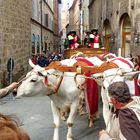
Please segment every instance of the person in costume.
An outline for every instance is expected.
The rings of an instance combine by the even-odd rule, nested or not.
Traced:
[[[69,44],[68,35],[70,34],[67,34],[67,36],[64,41],[64,49],[69,49]]]
[[[110,85],[108,89],[111,103],[113,106],[110,116],[109,123],[110,128],[108,131],[108,132],[105,130],[100,131],[99,134],[100,139],[98,140],[140,140],[140,131],[139,133],[140,127],[140,97],[136,96],[132,96],[129,91],[129,89],[126,83],[121,81],[119,82],[114,82],[114,83]]]
[[[89,47],[90,41],[90,33],[91,35],[90,31],[86,31],[86,34],[84,40],[84,45],[88,45]]]
[[[70,48],[73,49],[78,48],[78,47],[80,43],[80,39],[76,33],[76,31],[71,31],[68,36],[69,44]]]
[[[92,31],[91,29],[90,40],[90,47],[93,48],[101,48],[102,46],[101,38],[99,34],[98,33],[98,29],[93,29]]]

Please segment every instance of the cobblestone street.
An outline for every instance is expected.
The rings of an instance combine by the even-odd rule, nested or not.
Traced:
[[[29,135],[31,139],[32,140],[52,140],[53,134],[53,130],[52,123],[53,125],[52,113],[50,105],[50,99],[49,101],[48,97],[30,97],[28,98],[23,98],[15,100],[3,100],[1,103],[0,112],[6,114],[15,114],[19,117],[22,124],[22,126],[21,126]],[[88,128],[88,116],[86,115],[81,117],[77,115],[76,119],[74,123],[73,132],[74,136],[74,140],[98,140],[98,133],[103,127],[104,129],[104,125],[102,117],[97,121],[95,121],[95,124],[93,128]],[[67,127],[65,122],[61,121],[60,130],[60,140],[66,140]]]

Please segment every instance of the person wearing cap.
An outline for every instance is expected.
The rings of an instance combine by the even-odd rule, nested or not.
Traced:
[[[108,120],[110,125],[110,129],[106,128],[109,130],[103,130],[99,132],[99,140],[140,140],[140,97],[136,96],[132,96],[130,93],[129,88],[125,82],[119,81],[120,82],[115,82],[111,84],[108,88],[108,90],[110,98],[110,102],[113,106],[110,113],[110,119]]]
[[[4,88],[0,89],[0,98],[5,97],[9,92],[13,90],[19,86],[19,83],[18,82],[14,82],[12,83],[8,86]]]
[[[92,32],[89,34],[89,45],[87,45],[91,48],[94,48],[94,36]]]
[[[93,48],[101,48],[102,47],[101,38],[99,34],[98,33],[98,29],[93,29],[92,31],[91,29],[90,40],[90,47]]]
[[[78,47],[80,43],[80,40],[77,34],[76,35],[76,31],[71,31],[68,36],[69,44],[71,49],[79,48]]]
[[[68,32],[66,39],[65,37],[64,45],[64,49],[69,49],[69,42],[68,38],[69,34]]]
[[[90,31],[86,31],[85,33],[86,33],[84,40],[84,45],[88,45],[89,47],[90,41],[90,33],[91,35]]]

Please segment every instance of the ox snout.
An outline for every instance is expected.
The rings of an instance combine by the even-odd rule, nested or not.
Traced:
[[[21,88],[23,87],[19,86],[17,90],[17,93],[15,97],[17,99],[21,97],[26,95],[25,91],[26,90]]]

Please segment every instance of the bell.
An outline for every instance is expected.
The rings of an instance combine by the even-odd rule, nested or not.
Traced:
[[[78,74],[81,74],[82,72],[82,70],[80,66],[78,66],[76,70]]]

